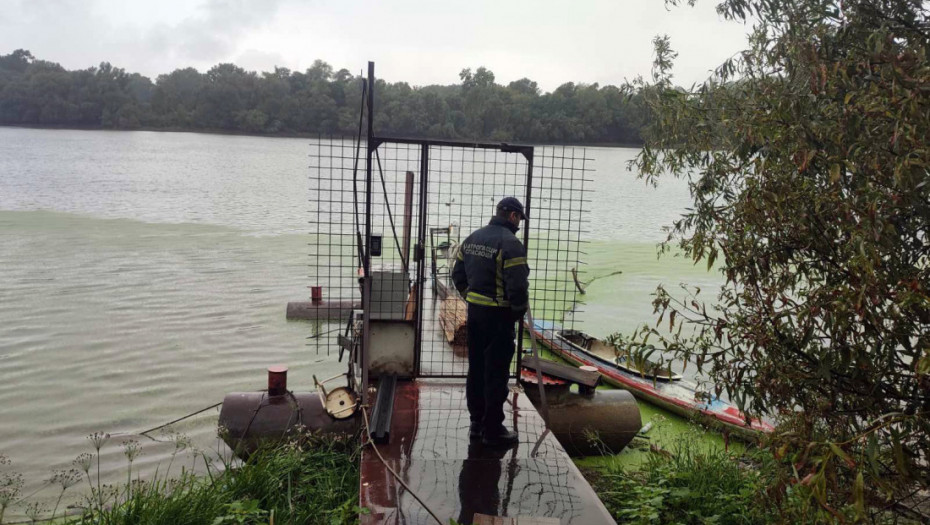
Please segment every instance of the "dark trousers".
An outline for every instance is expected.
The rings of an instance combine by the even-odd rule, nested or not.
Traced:
[[[515,351],[515,324],[508,308],[478,306],[468,303],[467,332],[469,363],[466,387],[467,404],[472,423],[480,423],[487,436],[502,432],[504,418],[503,405],[507,397],[510,364]]]

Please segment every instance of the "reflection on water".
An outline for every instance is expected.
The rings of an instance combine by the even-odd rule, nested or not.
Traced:
[[[284,321],[285,302],[307,296],[309,226],[308,141],[176,133],[64,131],[0,128],[0,452],[9,455],[34,485],[89,448],[85,435],[95,431],[125,432],[146,429],[221,400],[226,391],[264,388],[264,366],[288,363],[293,387],[310,387],[312,372],[323,378],[342,371],[334,356],[316,356],[304,346],[314,326]],[[674,180],[654,191],[625,169],[636,150],[591,148],[590,221],[584,280],[620,269],[624,273],[595,282],[576,317],[591,334],[602,336],[617,329],[629,329],[651,318],[650,293],[660,281],[673,288],[680,280],[714,282],[716,278],[684,261],[671,259],[656,263],[654,243],[663,237],[661,229],[687,205],[687,188]],[[203,449],[214,445],[215,411],[180,425]],[[137,464],[144,468],[169,456],[171,446],[147,446]],[[104,457],[111,471],[122,466],[123,457],[114,439]]]
[[[472,523],[475,513],[493,516],[501,515],[501,510],[509,508],[509,501],[502,504],[499,480],[501,480],[504,469],[504,457],[511,451],[503,448],[488,448],[476,440],[468,444],[468,455],[462,463],[458,484],[460,511],[456,521],[463,524]],[[504,479],[507,485],[512,486],[517,468],[515,455],[511,453],[514,460],[507,462],[507,475]]]

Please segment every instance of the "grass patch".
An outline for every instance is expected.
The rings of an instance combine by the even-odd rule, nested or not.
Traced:
[[[131,454],[126,482],[116,485],[101,485],[94,480],[93,455],[85,454],[80,459],[90,493],[84,499],[80,514],[57,518],[37,503],[31,505],[25,510],[31,521],[51,521],[56,524],[83,525],[195,525],[332,524],[357,523],[361,510],[358,506],[359,470],[358,464],[359,446],[356,439],[338,439],[304,436],[299,440],[261,448],[244,461],[199,452],[207,473],[196,474],[184,467],[179,475],[156,475],[151,480],[131,479]]]
[[[136,483],[128,499],[102,512],[90,512],[73,523],[111,525],[148,524],[206,525],[276,523],[286,524],[351,523],[357,522],[358,482],[357,444],[353,441],[337,441],[327,440],[299,445],[294,443],[260,449],[239,466],[224,464],[225,470],[201,478],[187,473],[176,479]]]
[[[586,469],[585,475],[617,522],[642,525],[667,523],[737,525],[777,523],[833,523],[830,519],[789,486],[779,482],[778,467],[760,452],[747,452],[740,456],[719,449],[698,447],[686,440],[681,440],[665,453],[652,453],[636,467],[608,464],[596,469]],[[775,492],[771,487],[782,487]]]
[[[358,446],[355,440],[323,440],[315,439],[261,448],[240,465],[224,462],[222,471],[208,465],[208,477],[185,474],[178,478],[137,483],[126,500],[101,512],[90,512],[73,523],[109,525],[147,524],[210,525],[276,523],[282,524],[355,523],[358,517]]]

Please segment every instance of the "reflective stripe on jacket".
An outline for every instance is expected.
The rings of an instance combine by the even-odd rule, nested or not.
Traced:
[[[523,245],[515,235],[517,228],[504,218],[494,217],[488,225],[474,232],[465,239],[459,251],[452,272],[452,279],[456,288],[469,303],[485,306],[500,307],[508,307],[522,315],[528,304],[528,277],[530,270]]]

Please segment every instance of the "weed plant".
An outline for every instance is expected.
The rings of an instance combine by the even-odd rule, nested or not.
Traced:
[[[691,441],[682,439],[667,451],[653,453],[637,468],[631,469],[613,465],[589,477],[603,502],[618,522],[641,525],[652,524],[704,524],[737,525],[779,523],[834,523],[833,519],[801,497],[798,491],[778,483],[780,466],[757,451],[738,456],[716,448],[706,450],[698,448]]]
[[[20,473],[9,470],[9,466],[12,462],[5,456],[0,454],[0,524],[2,524],[6,510],[16,501],[20,494],[24,483],[23,477]]]
[[[56,473],[48,483],[58,485],[60,491],[53,511],[38,503],[15,499],[22,485],[21,476],[7,473],[0,483],[0,523],[4,522],[2,512],[14,503],[23,507],[30,521],[72,525],[194,525],[331,524],[356,523],[360,510],[357,505],[359,480],[357,439],[322,438],[305,433],[287,443],[261,446],[243,462],[220,452],[208,454],[190,447],[190,439],[178,434],[170,436],[177,444],[167,469],[147,480],[132,479],[132,463],[143,451],[137,440],[122,443],[127,462],[126,482],[118,486],[102,484],[97,469],[101,449],[106,446],[110,436],[96,433],[89,438],[95,452],[82,454],[74,461],[75,469]],[[86,494],[81,505],[71,505],[72,515],[58,515],[59,506],[66,490],[84,479]],[[186,450],[192,463],[181,465],[180,472],[170,473],[176,455]],[[195,474],[193,462],[203,463],[206,474]],[[10,463],[3,457],[5,467]]]

